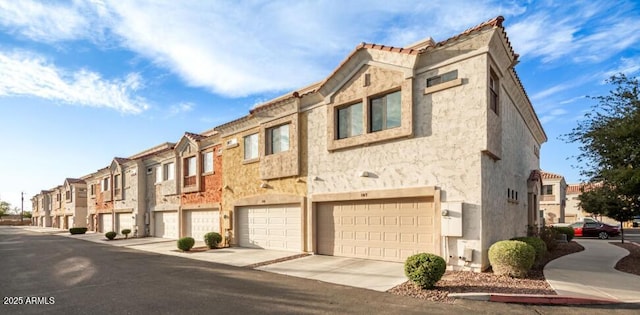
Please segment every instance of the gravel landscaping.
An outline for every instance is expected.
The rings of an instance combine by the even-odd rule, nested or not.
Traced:
[[[393,294],[408,296],[433,301],[451,303],[455,300],[447,295],[451,293],[479,292],[492,293],[523,294],[532,294],[555,295],[555,291],[549,286],[544,277],[543,268],[548,262],[559,257],[584,250],[584,247],[573,241],[566,244],[559,244],[558,248],[551,252],[540,262],[535,265],[526,278],[522,279],[516,279],[505,276],[498,276],[493,274],[490,269],[482,273],[463,271],[447,271],[440,281],[437,282],[435,288],[428,290],[421,289],[408,281],[387,291]],[[638,271],[638,263],[637,259],[635,267]],[[640,253],[640,246],[638,250]]]

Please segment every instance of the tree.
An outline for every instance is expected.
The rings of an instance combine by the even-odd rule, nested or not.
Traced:
[[[615,86],[614,90],[610,91],[608,95],[593,97],[589,97],[598,102],[593,107],[570,133],[565,136],[568,142],[580,144],[579,148],[580,153],[577,158],[581,175],[587,178],[592,188],[579,196],[581,206],[586,212],[602,214],[622,222],[630,219],[636,215],[640,215],[640,85],[637,78],[628,78],[623,73],[607,79],[607,83]]]
[[[1,217],[7,214],[10,210],[11,204],[5,201],[0,201],[0,217]]]

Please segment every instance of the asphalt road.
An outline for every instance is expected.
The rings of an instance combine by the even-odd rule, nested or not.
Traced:
[[[471,301],[460,301],[453,304],[436,303],[407,297],[274,274],[255,270],[205,262],[178,257],[155,254],[52,235],[26,231],[18,228],[0,227],[0,292],[3,302],[0,306],[0,314],[269,314],[536,314],[632,314],[638,311],[623,306],[587,307],[530,306]],[[18,303],[22,305],[6,305]]]

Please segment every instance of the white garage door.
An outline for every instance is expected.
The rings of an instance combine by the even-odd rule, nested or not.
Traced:
[[[100,214],[99,217],[99,224],[100,232],[105,233],[111,231],[112,231],[112,214]]]
[[[119,235],[123,229],[130,229],[133,234],[133,229],[134,221],[133,223],[132,213],[118,213],[117,216],[117,227],[116,231]]]
[[[154,212],[154,236],[159,237],[173,239],[178,239],[178,213],[174,211],[170,212]]]
[[[439,253],[437,238],[439,237],[439,220],[435,213],[432,199],[422,198],[395,199],[320,203],[317,208],[317,249],[319,254],[404,262],[408,256],[421,252]]]
[[[185,231],[184,235],[193,237],[197,241],[204,241],[204,234],[211,232],[216,232],[220,233],[220,220],[219,211],[207,210],[189,210],[184,212],[185,220]]]
[[[240,246],[247,247],[271,249],[297,251],[302,251],[301,228],[301,211],[299,205],[294,204],[290,205],[254,206],[242,207],[238,209],[237,214],[238,241]]]

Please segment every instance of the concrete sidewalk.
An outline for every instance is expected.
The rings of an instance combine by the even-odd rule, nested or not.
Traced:
[[[628,303],[640,303],[640,276],[619,271],[614,268],[618,261],[629,254],[627,250],[610,243],[610,241],[592,239],[574,240],[584,247],[584,251],[561,257],[550,262],[544,267],[544,275],[548,282],[558,295],[568,297],[607,300]]]

